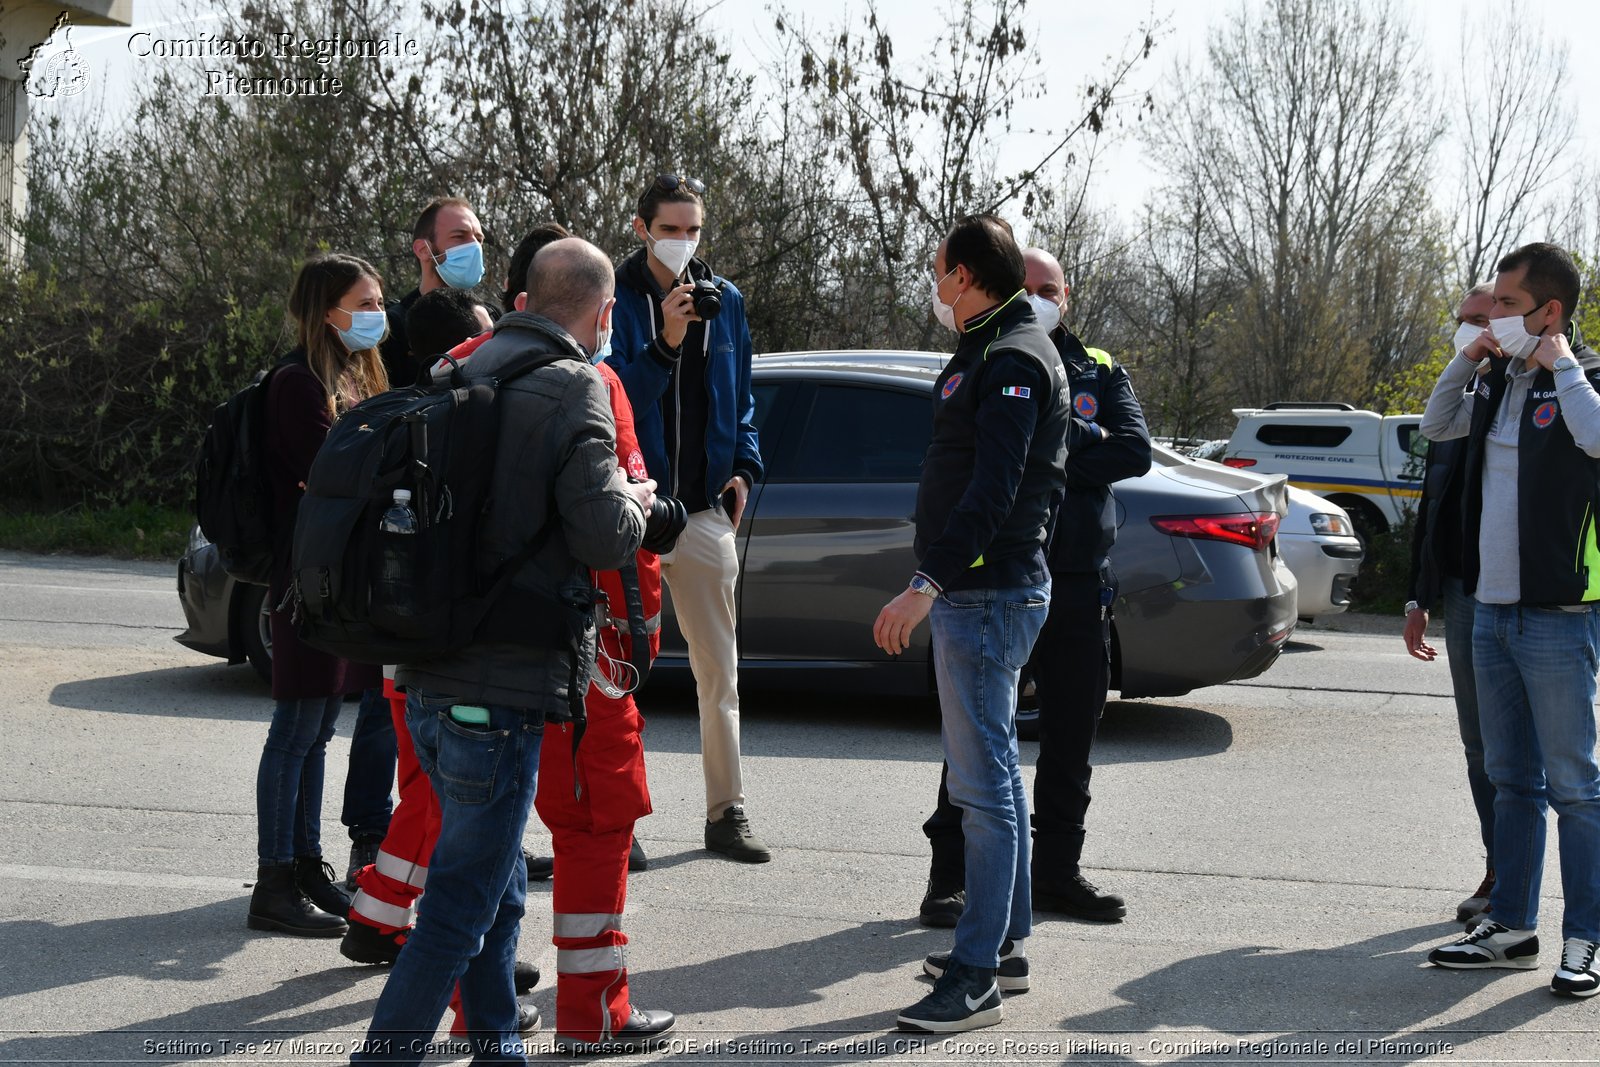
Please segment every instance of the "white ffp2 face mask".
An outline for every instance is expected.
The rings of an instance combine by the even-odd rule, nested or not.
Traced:
[[[938,294],[938,287],[944,279],[949,277],[956,268],[952,268],[942,277],[935,277],[932,282],[931,289],[931,306],[935,319],[944,327],[953,331],[957,329],[955,321],[954,305],[944,303]]]
[[[1537,347],[1538,338],[1528,333],[1524,323],[1524,316],[1512,316],[1492,318],[1488,327],[1503,353],[1514,358],[1526,358]]]
[[[1061,321],[1062,310],[1059,304],[1043,296],[1035,294],[1027,297],[1028,302],[1032,307],[1036,318],[1041,326],[1047,333],[1053,330]]]
[[[698,240],[676,239],[652,239],[652,249],[655,256],[674,276],[681,276],[697,249]]]

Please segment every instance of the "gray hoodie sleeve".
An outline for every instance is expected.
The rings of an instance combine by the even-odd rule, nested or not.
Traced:
[[[585,373],[571,376],[561,401],[562,432],[567,444],[555,482],[555,501],[570,552],[582,563],[597,570],[615,570],[632,560],[644,537],[645,517],[642,509],[627,487],[627,482],[618,465],[615,449],[615,427],[605,386],[593,368],[585,367]]]
[[[1464,393],[1479,366],[1458,353],[1444,368],[1427,402],[1419,427],[1420,432],[1429,440],[1436,441],[1465,437],[1470,431],[1475,396]]]
[[[1594,382],[1582,367],[1568,366],[1554,375],[1563,421],[1578,447],[1592,458],[1600,458],[1600,397]]]

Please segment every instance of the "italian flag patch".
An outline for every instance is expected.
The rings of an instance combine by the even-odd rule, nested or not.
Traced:
[[[1027,387],[1016,386],[1018,387],[1006,387],[1001,390],[1001,395],[1010,397],[1031,398],[1031,390]]]

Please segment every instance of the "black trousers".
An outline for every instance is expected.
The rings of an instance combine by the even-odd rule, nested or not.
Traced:
[[[1109,688],[1110,668],[1110,605],[1115,598],[1116,582],[1108,564],[1098,573],[1053,573],[1050,609],[1028,666],[1035,683],[1038,706],[1039,746],[1032,811],[1033,837],[1033,880],[1044,885],[1076,875],[1085,837],[1084,819],[1090,802],[1091,752]],[[965,871],[961,810],[949,801],[946,766],[941,771],[937,808],[922,827],[933,848],[933,877],[936,882],[958,888],[964,883]]]

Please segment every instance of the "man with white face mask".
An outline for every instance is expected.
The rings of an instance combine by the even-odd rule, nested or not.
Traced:
[[[637,435],[650,475],[688,510],[688,523],[672,551],[660,557],[662,575],[670,591],[676,619],[685,638],[698,692],[706,805],[705,848],[742,862],[766,862],[772,855],[747,820],[740,754],[735,591],[738,575],[736,535],[750,492],[763,473],[751,387],[752,350],[742,293],[695,256],[703,227],[705,185],[696,179],[660,173],[639,198],[633,229],[643,246],[617,266],[612,353],[607,360],[622,381],[635,414]]]
[[[1110,608],[1117,587],[1107,554],[1116,537],[1116,515],[1110,487],[1114,482],[1143,474],[1151,466],[1151,440],[1126,370],[1102,350],[1086,348],[1062,321],[1069,293],[1060,263],[1043,248],[1028,248],[1023,253],[1027,299],[1065,366],[1072,402],[1066,470],[1067,492],[1057,513],[1048,556],[1052,585],[1049,612],[1030,664],[1038,697],[1039,753],[1034,789],[1031,874],[1033,910],[1058,912],[1093,921],[1116,921],[1127,913],[1123,898],[1094,887],[1080,872],[1091,772],[1090,755],[1110,681]],[[942,778],[938,808],[923,827],[934,852],[928,885],[919,919],[929,926],[954,926],[964,909],[964,853],[960,811],[949,801],[947,785]]]
[[[1065,491],[1070,395],[1062,362],[1026,299],[1024,261],[1007,222],[984,213],[958,219],[934,255],[931,298],[936,319],[960,335],[954,353],[934,384],[932,433],[919,480],[915,514],[917,567],[905,590],[882,608],[874,624],[874,643],[893,656],[908,650],[922,621],[929,621],[950,800],[961,812],[965,860],[965,907],[955,925],[952,951],[928,955],[922,969],[936,979],[932,993],[897,1016],[900,1029],[948,1034],[996,1024],[1004,1017],[1000,992],[1029,989],[1029,967],[1023,943],[1031,931],[1027,800],[1020,773],[1015,715],[1018,676],[1047,617],[1051,583],[1045,551],[1052,517]]]
[[[1461,510],[1463,589],[1476,599],[1472,649],[1486,772],[1495,789],[1494,880],[1487,917],[1460,940],[1432,951],[1430,962],[1453,969],[1533,968],[1539,951],[1536,927],[1543,866],[1547,806],[1557,811],[1563,895],[1563,947],[1550,989],[1558,995],[1588,997],[1600,991],[1595,955],[1600,948],[1600,768],[1595,761],[1596,668],[1600,660],[1600,376],[1600,356],[1572,336],[1572,315],[1580,294],[1580,274],[1566,251],[1538,242],[1510,252],[1497,266],[1490,327],[1447,364],[1425,410],[1420,430],[1432,440],[1466,437]]]

